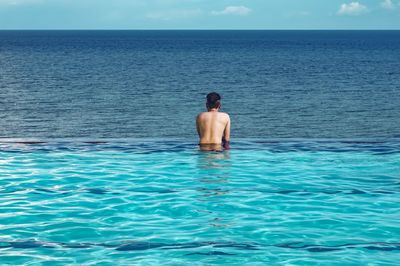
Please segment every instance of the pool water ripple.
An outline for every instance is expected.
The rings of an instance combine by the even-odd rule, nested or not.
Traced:
[[[14,264],[89,265],[93,264],[184,265],[191,264],[252,265],[279,264],[297,265],[312,264],[349,265],[372,264],[397,265],[400,250],[400,141],[312,140],[242,140],[232,144],[233,149],[225,152],[201,152],[194,143],[178,141],[129,141],[125,140],[89,143],[76,141],[46,141],[39,143],[20,143],[5,141],[0,144],[0,263]]]

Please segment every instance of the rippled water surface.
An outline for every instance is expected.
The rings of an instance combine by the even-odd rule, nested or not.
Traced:
[[[230,113],[232,120],[232,137],[289,138],[353,138],[400,137],[400,31],[0,31],[0,137],[28,137],[50,138],[81,137],[90,138],[193,137],[197,134],[193,123],[197,113],[205,109],[205,95],[211,91],[221,92],[223,99],[222,109]]]
[[[32,144],[9,142],[0,144],[0,264],[39,265],[201,265],[334,265],[398,265],[400,254],[400,146],[399,140],[387,141],[241,140],[233,144],[233,149],[225,152],[200,152],[193,143],[170,140],[149,142],[151,141],[113,141],[101,143],[70,142],[66,141]]]

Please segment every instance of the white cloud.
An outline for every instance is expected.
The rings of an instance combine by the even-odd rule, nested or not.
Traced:
[[[220,11],[212,11],[212,14],[215,15],[238,15],[243,16],[247,15],[252,11],[250,8],[243,6],[226,6],[224,10]]]
[[[150,19],[161,20],[166,20],[183,19],[198,16],[202,14],[202,10],[198,9],[178,9],[174,10],[170,10],[158,11],[151,12],[146,14],[146,17]]]
[[[384,0],[381,4],[382,7],[386,9],[395,9],[395,5],[392,0]]]
[[[364,5],[363,5],[358,2],[352,2],[348,4],[343,4],[341,5],[339,10],[337,13],[340,15],[359,15],[368,11],[368,8]]]

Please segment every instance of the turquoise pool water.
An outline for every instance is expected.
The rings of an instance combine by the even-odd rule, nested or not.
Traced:
[[[400,140],[377,141],[355,140],[330,141],[316,140],[242,140],[232,144],[233,150],[225,152],[200,152],[194,143],[171,140],[146,141],[140,140],[114,140],[104,143],[88,143],[77,141],[55,141],[38,144],[22,144],[11,141],[0,143],[0,265],[273,265],[398,265],[400,258]]]

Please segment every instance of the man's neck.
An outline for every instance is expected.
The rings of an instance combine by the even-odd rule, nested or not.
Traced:
[[[207,112],[217,112],[220,110],[216,108],[212,108],[207,110],[209,111]]]

